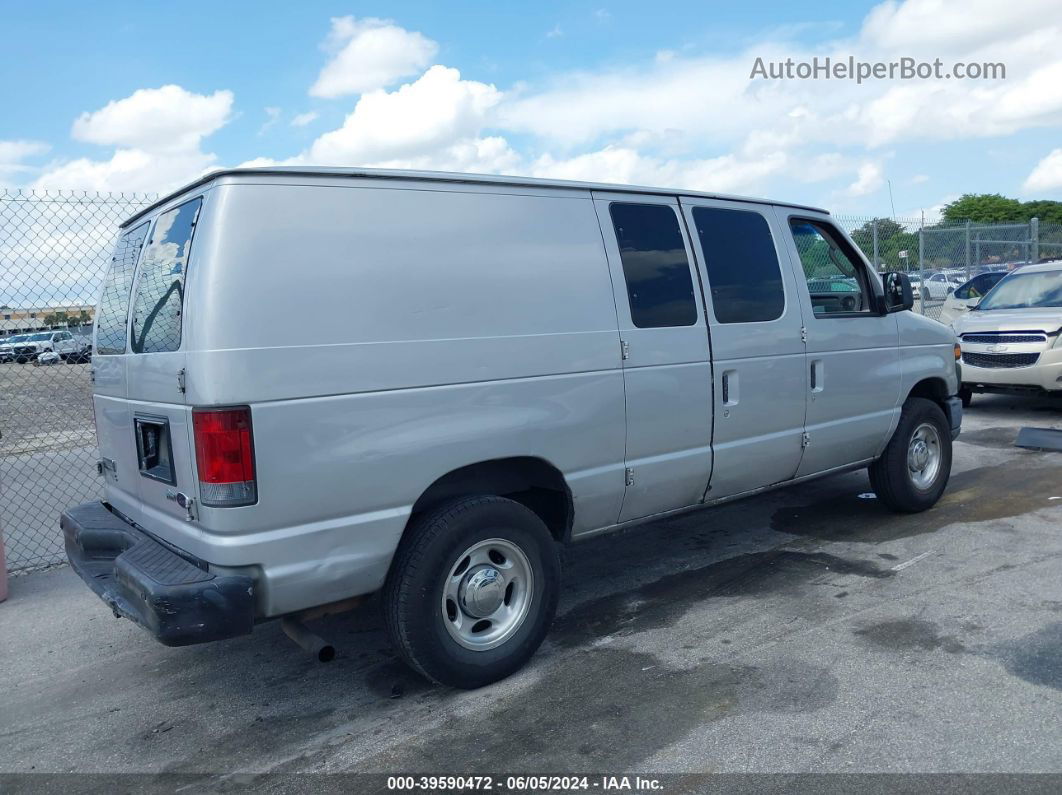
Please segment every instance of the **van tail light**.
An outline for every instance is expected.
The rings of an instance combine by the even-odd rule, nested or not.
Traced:
[[[201,503],[206,506],[230,507],[254,504],[257,500],[257,495],[250,407],[218,409],[193,409],[192,418]]]

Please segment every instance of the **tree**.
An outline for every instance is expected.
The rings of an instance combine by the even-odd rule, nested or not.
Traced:
[[[1023,217],[1022,204],[1019,200],[1005,197],[1000,194],[965,194],[957,200],[945,205],[942,212],[944,220],[949,222],[970,221],[977,223],[1016,223],[1029,220]]]
[[[1024,202],[997,194],[965,194],[957,200],[946,205],[942,211],[945,222],[957,222],[969,220],[975,223],[1025,223],[1034,217],[1045,223],[1062,224],[1062,202],[1046,200],[1039,200]]]
[[[1029,218],[1036,217],[1043,223],[1051,224],[1062,225],[1062,202],[1046,200],[1037,200],[1022,203],[1023,209]]]

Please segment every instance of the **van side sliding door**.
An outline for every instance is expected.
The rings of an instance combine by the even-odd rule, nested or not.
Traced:
[[[611,273],[619,323],[626,406],[626,488],[619,521],[626,521],[701,502],[711,469],[711,370],[708,335],[691,249],[685,235],[677,198],[594,192],[594,199]]]
[[[714,408],[713,469],[706,499],[714,500],[792,479],[800,463],[805,417],[805,351],[801,333],[803,319],[792,268],[788,267],[785,245],[775,224],[772,207],[748,203],[681,197],[686,224],[694,241],[707,301],[714,370]]]

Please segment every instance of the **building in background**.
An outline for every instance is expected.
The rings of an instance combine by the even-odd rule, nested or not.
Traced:
[[[92,325],[95,307],[91,305],[77,304],[66,304],[66,305],[31,307],[13,307],[6,305],[0,305],[0,337],[54,328],[74,328]]]

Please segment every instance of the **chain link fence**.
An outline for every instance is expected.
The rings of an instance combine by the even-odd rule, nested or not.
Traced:
[[[4,535],[8,570],[18,572],[55,564],[65,559],[57,515],[65,507],[101,496],[101,486],[95,467],[97,458],[90,385],[91,326],[102,282],[119,223],[156,198],[146,195],[0,191],[0,530]]]
[[[934,319],[947,319],[942,313],[945,303],[954,291],[979,274],[987,272],[1005,273],[1026,264],[1062,259],[1062,224],[1041,224],[1036,218],[1024,223],[994,224],[977,224],[969,222],[947,222],[927,223],[922,219],[846,217],[836,218],[879,272],[902,270],[910,275],[916,298],[914,310]]]
[[[13,573],[61,563],[65,559],[57,516],[65,507],[101,496],[91,398],[91,328],[119,223],[156,199],[149,195],[0,191],[0,528],[6,539],[7,566]],[[926,224],[920,219],[855,218],[836,218],[879,271],[902,270],[910,274],[919,294],[914,309],[936,319],[948,295],[961,283],[984,270],[1009,270],[1021,264],[1062,257],[1062,224]],[[168,299],[183,279],[179,258],[154,256],[148,247],[141,269],[158,260],[151,279],[141,279],[146,321],[133,340],[144,351],[166,342],[173,312]],[[127,301],[133,272],[119,246],[121,264],[104,297],[105,316],[111,299]],[[174,241],[195,220],[176,211],[162,248],[180,253],[187,245]],[[101,328],[103,346],[112,344],[111,335]],[[843,288],[842,279],[831,279],[831,288]],[[123,322],[117,340],[125,347]]]

